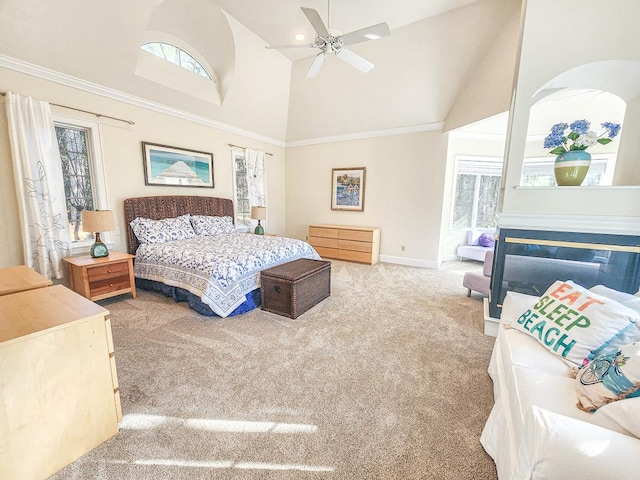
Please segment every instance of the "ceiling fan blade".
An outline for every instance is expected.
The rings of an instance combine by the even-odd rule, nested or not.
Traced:
[[[345,34],[339,37],[344,45],[350,45],[369,40],[373,40],[384,37],[389,36],[391,33],[387,23],[382,23],[374,25],[362,29]]]
[[[322,37],[328,37],[329,33],[326,27],[319,14],[316,10],[309,8],[301,7],[301,9],[311,24],[318,35]]]
[[[317,44],[291,44],[289,45],[279,45],[273,46],[269,45],[264,48],[270,49],[274,49],[293,48],[317,48]]]
[[[318,73],[320,69],[324,62],[326,53],[322,52],[317,55],[312,64],[306,75],[307,79],[315,77]]]
[[[339,59],[347,63],[361,71],[361,72],[366,73],[371,70],[375,65],[364,58],[345,48],[343,48],[335,54]]]

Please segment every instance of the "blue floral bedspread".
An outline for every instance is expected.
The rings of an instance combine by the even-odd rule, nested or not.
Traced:
[[[300,258],[321,259],[313,247],[304,241],[283,237],[255,235],[244,233],[234,233],[225,235],[203,236],[182,240],[151,244],[141,244],[136,253],[134,268],[135,277],[157,281],[170,285],[183,288],[196,295],[219,316],[226,317],[239,305],[244,302],[246,294],[260,287],[260,271],[264,269]]]

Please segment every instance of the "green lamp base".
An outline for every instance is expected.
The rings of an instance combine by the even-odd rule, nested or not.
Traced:
[[[258,224],[255,229],[254,232],[254,234],[260,235],[264,235],[264,228],[260,225],[260,221],[258,219]]]
[[[109,255],[108,249],[106,245],[101,242],[97,242],[92,245],[90,252],[91,257],[95,258],[106,257]]]

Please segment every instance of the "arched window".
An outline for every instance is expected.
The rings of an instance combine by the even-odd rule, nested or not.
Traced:
[[[185,51],[173,45],[159,42],[151,42],[142,45],[140,48],[156,56],[164,59],[183,68],[209,80],[215,81],[207,71],[195,58]]]

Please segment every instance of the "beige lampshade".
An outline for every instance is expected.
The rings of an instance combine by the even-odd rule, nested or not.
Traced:
[[[265,220],[266,218],[266,207],[260,206],[253,206],[255,207],[251,207],[251,218],[257,220]]]
[[[113,213],[111,210],[98,210],[94,211],[81,211],[82,227],[83,231],[88,232],[99,232],[112,231],[115,229]]]

